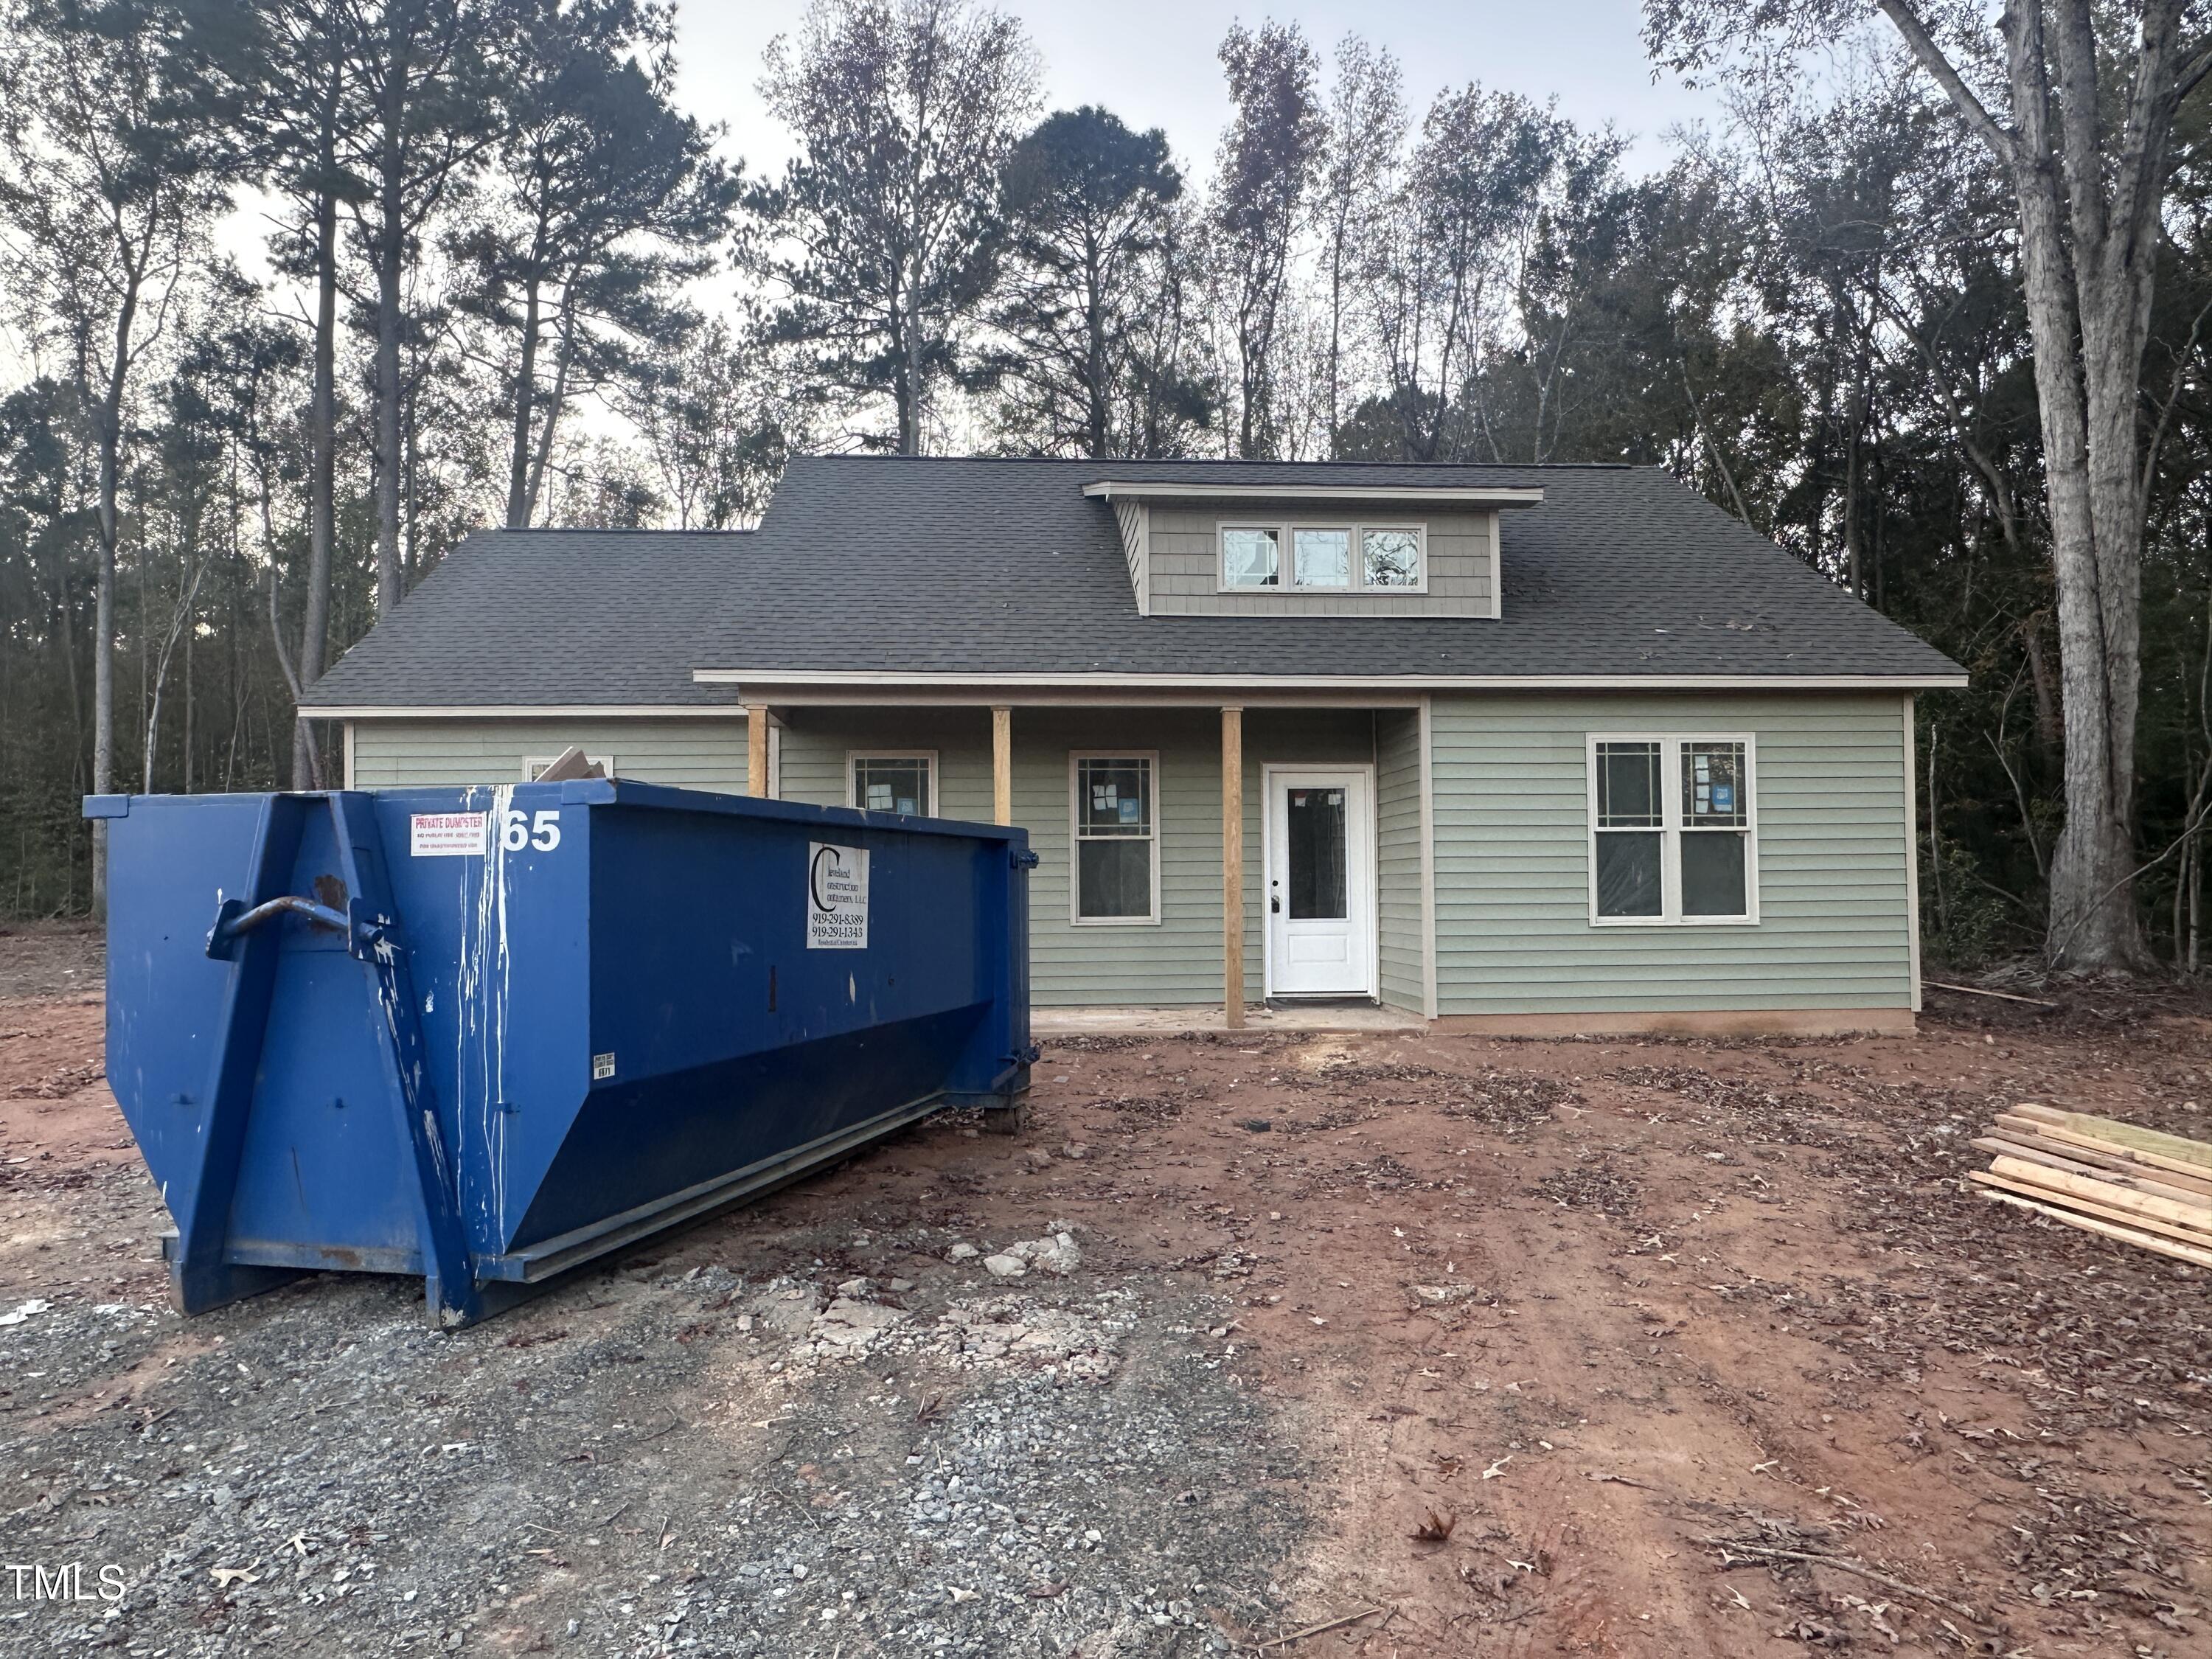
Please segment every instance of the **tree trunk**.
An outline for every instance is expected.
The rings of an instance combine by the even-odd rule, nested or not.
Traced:
[[[522,522],[511,527],[526,528],[535,515],[543,495],[558,425],[564,412],[569,376],[574,359],[575,337],[572,290],[564,288],[562,301],[556,322],[556,367],[537,443],[526,471]]]
[[[2052,863],[2047,952],[2058,966],[2132,969],[2142,963],[2142,945],[2134,903],[2133,780],[2139,659],[2142,518],[2136,414],[2152,250],[2113,250],[2103,213],[2105,181],[2094,141],[2094,109],[2069,116],[2064,146],[2075,246],[2067,246],[2040,0],[2014,0],[2002,16],[2014,131],[2011,171],[2021,216],[2023,285],[2032,335],[2052,536],[2061,652],[2066,817]],[[2077,82],[2083,70],[2068,20],[2061,19],[2062,74]]]
[[[316,267],[317,298],[309,420],[309,558],[297,668],[297,692],[312,686],[322,673],[327,645],[335,538],[335,343],[337,319],[337,204],[335,191],[325,185],[316,202]],[[295,717],[291,781],[295,790],[321,787],[320,757],[310,723]],[[341,72],[333,63],[319,141],[325,179],[335,176],[337,108]]]
[[[2147,962],[2134,902],[2134,765],[2140,673],[2141,554],[2144,526],[2137,404],[2160,231],[2172,114],[2183,91],[2176,45],[2183,0],[2144,0],[2133,60],[2102,86],[2090,0],[2009,0],[2000,18],[2011,125],[2002,125],[1981,103],[1906,0],[1877,0],[1921,63],[2009,173],[2019,210],[2023,288],[2033,343],[2056,578],[2063,703],[2066,820],[2054,858],[2046,952],[2057,966],[2132,969]]]
[[[1103,291],[1104,287],[1103,255],[1095,232],[1085,230],[1086,369],[1088,454],[1093,459],[1103,459],[1109,451],[1109,403],[1110,374],[1106,342]]]
[[[125,259],[126,280],[113,331],[112,356],[104,394],[99,408],[97,533],[94,667],[94,704],[91,793],[109,793],[112,782],[114,720],[113,654],[116,560],[119,535],[118,505],[121,420],[140,281],[137,267]],[[92,912],[95,920],[105,919],[106,902],[106,819],[94,819],[93,827]]]
[[[195,644],[197,631],[196,623],[189,619],[184,641],[182,762],[182,793],[192,793],[194,781],[195,712]]]
[[[338,535],[338,481],[337,477],[338,410],[338,197],[325,190],[314,207],[314,380],[307,403],[307,590],[299,629],[299,693],[323,678],[323,654],[330,647],[330,572]],[[296,718],[292,723],[292,788],[317,791],[323,787],[323,762],[311,724]],[[331,70],[331,95],[322,145],[325,165],[337,169],[337,70]],[[271,561],[277,556],[274,544],[267,550]]]
[[[540,277],[534,271],[526,282],[525,313],[514,392],[506,525],[508,529],[527,529],[532,514],[533,496],[531,460],[537,353],[540,327]]]
[[[401,358],[405,175],[404,138],[410,46],[401,11],[396,8],[390,21],[377,180],[379,229],[374,246],[377,307],[374,362],[377,548],[377,606],[380,617],[391,615],[405,596],[399,542],[403,456],[401,441],[403,385]]]

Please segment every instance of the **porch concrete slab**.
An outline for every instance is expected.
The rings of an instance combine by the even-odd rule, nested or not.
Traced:
[[[1227,1030],[1224,1012],[1220,1006],[1115,1006],[1036,1008],[1031,1014],[1032,1033],[1038,1037],[1122,1033],[1174,1033]],[[1286,1032],[1363,1032],[1420,1031],[1427,1027],[1422,1018],[1395,1008],[1361,1004],[1254,1006],[1246,1010],[1247,1030]]]

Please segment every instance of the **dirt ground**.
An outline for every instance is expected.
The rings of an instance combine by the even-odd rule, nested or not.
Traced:
[[[2200,1007],[2074,994],[2063,1012],[1942,996],[1915,1037],[1755,1042],[1516,1042],[1417,1035],[1064,1038],[1046,1051],[1028,1133],[1006,1139],[940,1118],[818,1179],[639,1251],[471,1332],[431,1334],[402,1281],[323,1278],[188,1322],[167,1311],[155,1240],[163,1216],[100,1076],[100,1009],[81,957],[50,951],[52,973],[15,961],[0,1029],[0,1531],[8,1562],[119,1567],[120,1601],[42,1601],[0,1580],[0,1651],[935,1654],[1766,1655],[1822,1648],[2033,1656],[2212,1652],[2212,1284],[2199,1272],[1988,1205],[1961,1188],[1972,1139],[2002,1104],[2055,1101],[2186,1133],[2212,1133],[2212,1023]],[[981,1256],[1066,1232],[1022,1278],[994,1279]]]

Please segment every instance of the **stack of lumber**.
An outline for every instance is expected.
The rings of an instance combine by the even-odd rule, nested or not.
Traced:
[[[1990,1199],[2171,1257],[2212,1268],[2212,1145],[2108,1119],[2024,1103],[1998,1115],[1991,1131],[1972,1146],[1995,1155],[1990,1169],[1969,1172]]]

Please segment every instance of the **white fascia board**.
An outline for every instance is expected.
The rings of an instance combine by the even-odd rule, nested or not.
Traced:
[[[299,719],[319,720],[349,720],[442,719],[549,719],[552,720],[674,718],[729,718],[746,713],[741,703],[711,706],[690,705],[349,705],[311,706],[298,709]]]
[[[926,690],[1006,688],[1041,690],[1188,691],[1232,696],[1249,690],[1389,692],[1534,690],[1887,690],[1960,689],[1969,684],[1966,675],[1694,675],[1351,676],[1322,675],[1210,676],[1128,673],[1004,674],[913,673],[894,672],[769,671],[702,668],[694,671],[694,681],[702,684],[754,685],[771,702],[777,693],[812,689]]]
[[[1085,495],[1110,501],[1117,497],[1130,499],[1201,498],[1250,500],[1420,501],[1510,507],[1538,505],[1545,497],[1540,488],[1402,485],[1399,486],[1293,484],[1267,486],[1103,481],[1084,486]]]

